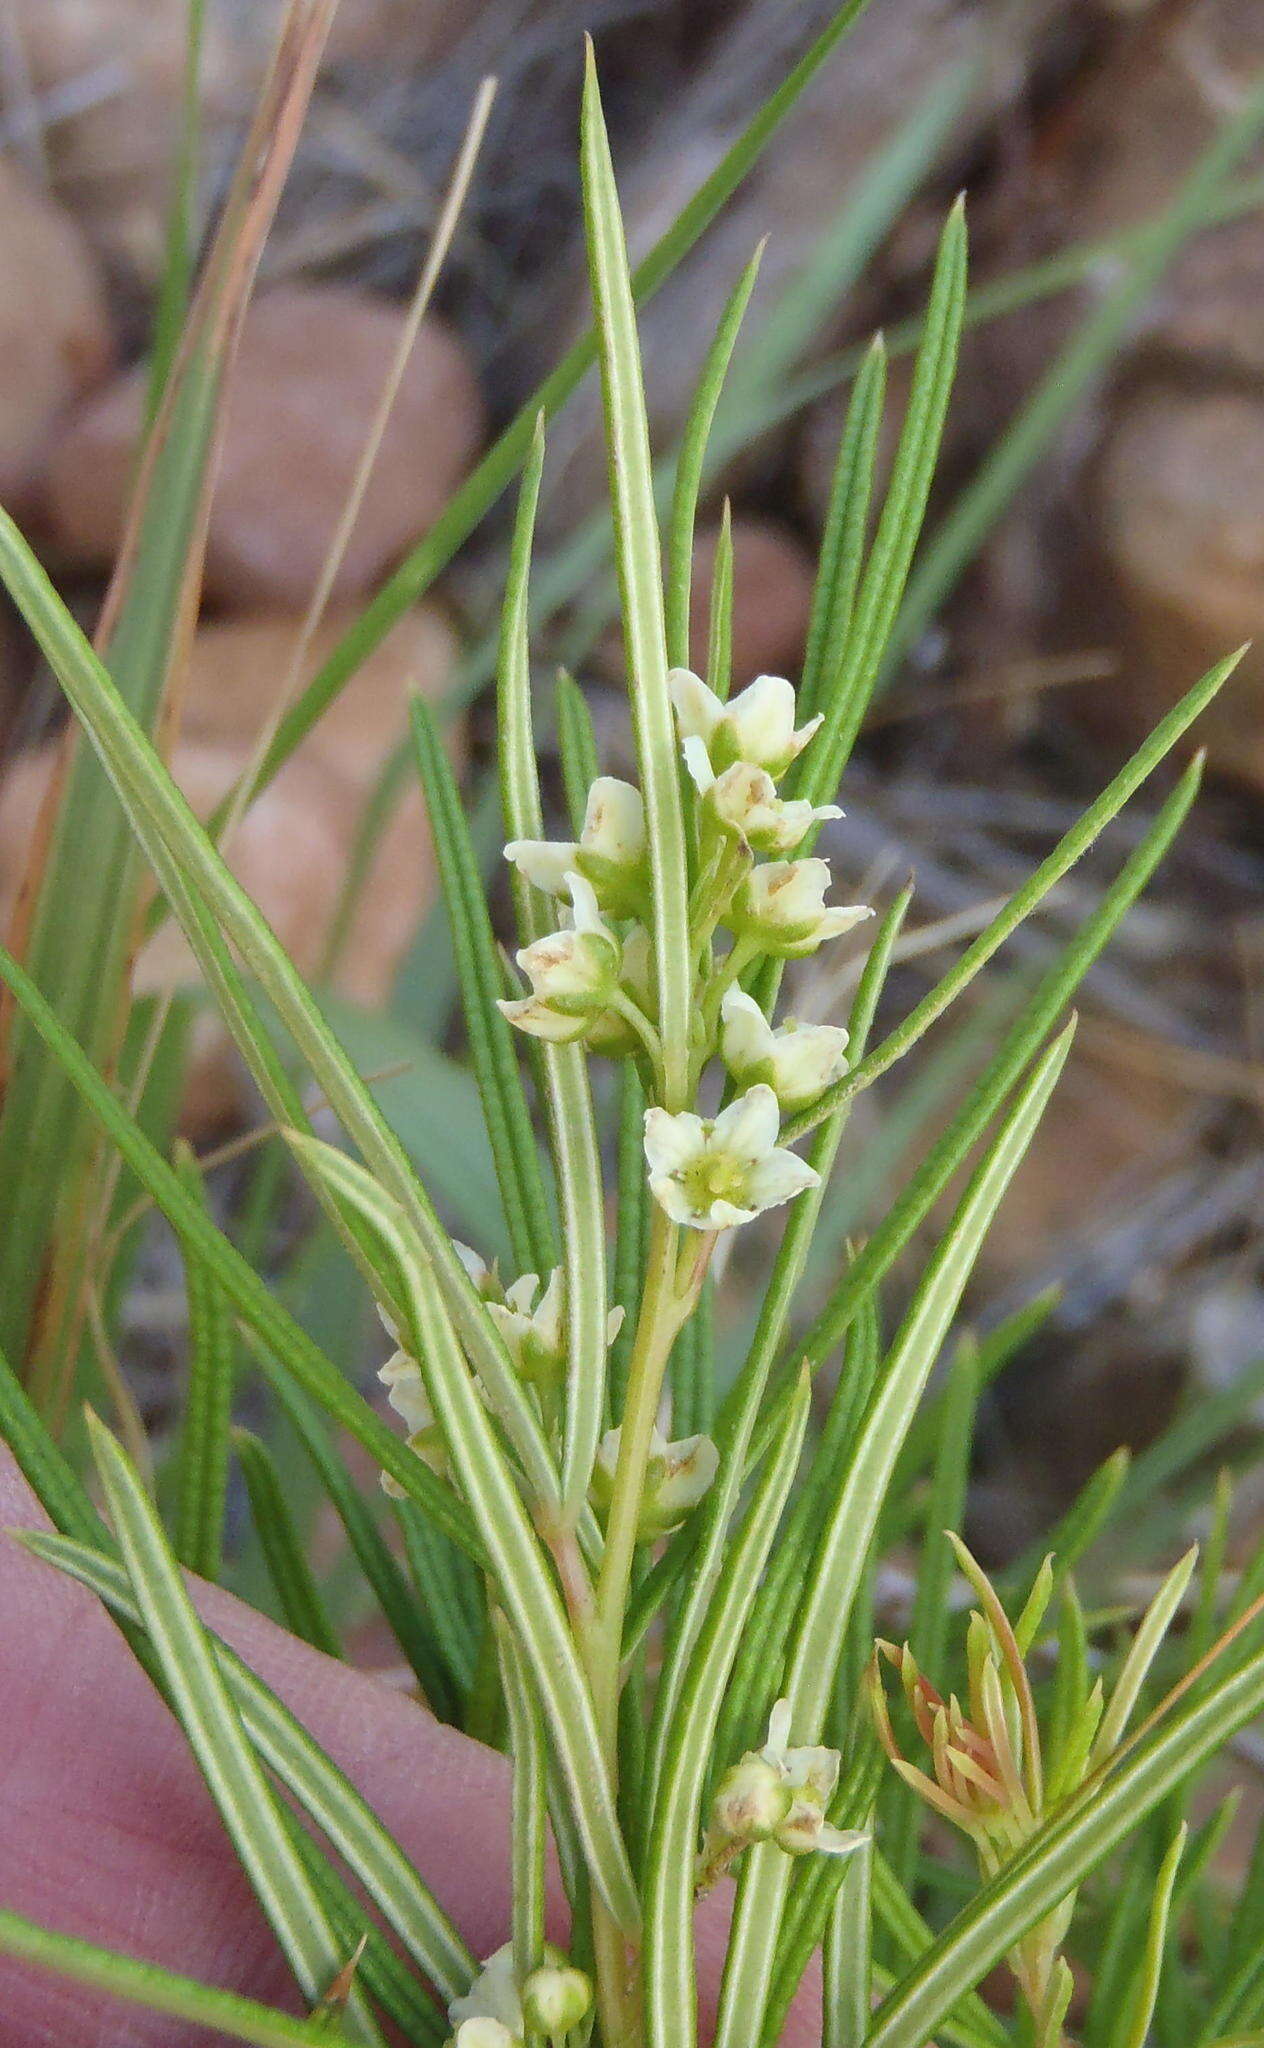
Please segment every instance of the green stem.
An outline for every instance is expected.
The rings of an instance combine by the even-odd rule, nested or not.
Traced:
[[[618,1773],[618,1715],[624,1622],[637,1540],[645,1477],[668,1358],[688,1304],[680,1299],[677,1286],[680,1231],[655,1203],[652,1214],[641,1305],[628,1370],[627,1392],[602,1565],[596,1592],[596,1617],[582,1641],[602,1745],[613,1783]],[[604,2048],[634,2048],[640,2037],[639,1998],[626,1938],[598,1898],[594,1898],[594,1942],[598,2005]]]
[[[622,990],[616,989],[609,998],[609,1008],[622,1018],[637,1035],[649,1058],[653,1072],[657,1075],[662,1073],[663,1052],[661,1039],[656,1029],[637,1004]]]
[[[617,1703],[623,1624],[637,1539],[645,1475],[667,1362],[685,1308],[677,1293],[679,1229],[656,1204],[652,1213],[645,1282],[635,1340],[629,1362],[627,1400],[621,1421],[619,1454],[615,1473],[602,1567],[598,1583],[596,1640],[601,1656],[601,1669],[593,1674],[599,1723],[608,1754],[613,1758],[617,1736]]]

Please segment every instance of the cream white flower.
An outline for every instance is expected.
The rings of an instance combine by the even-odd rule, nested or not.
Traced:
[[[724,1774],[715,1793],[699,1863],[699,1878],[703,1889],[712,1884],[742,1850],[755,1842],[773,1841],[791,1856],[817,1852],[836,1855],[851,1854],[868,1839],[864,1832],[838,1829],[827,1821],[825,1813],[839,1777],[840,1754],[826,1747],[789,1747],[791,1707],[783,1698],[772,1709],[767,1743],[758,1751],[748,1752]]]
[[[704,740],[693,734],[684,740],[682,749],[688,770],[703,799],[704,806],[722,830],[764,855],[795,852],[815,823],[841,818],[844,814],[836,805],[814,806],[805,800],[784,800],[779,798],[771,775],[764,769],[744,761],[735,762],[716,776]]]
[[[460,2048],[506,2048],[506,2043],[521,2043],[525,2030],[521,2000],[515,1977],[512,1943],[506,1943],[484,1961],[468,1993],[450,2002],[448,2013]],[[503,2036],[482,2029],[487,2022],[503,2031]]]
[[[788,1201],[820,1179],[807,1163],[776,1144],[779,1126],[778,1101],[772,1089],[762,1084],[749,1089],[712,1121],[687,1111],[674,1115],[656,1106],[645,1112],[644,1141],[651,1193],[673,1220],[698,1230],[718,1231],[749,1221],[759,1212]]]
[[[572,871],[565,877],[572,904],[570,925],[519,950],[516,961],[532,982],[532,994],[529,998],[499,1002],[499,1009],[513,1025],[541,1038],[565,1042],[583,1036],[591,1019],[605,1008],[618,984],[621,956],[620,942],[604,923],[591,884]]]
[[[446,1471],[446,1452],[442,1436],[431,1406],[417,1361],[402,1350],[397,1350],[378,1371],[378,1378],[386,1388],[389,1403],[405,1424],[407,1446],[439,1477]],[[380,1476],[383,1489],[392,1498],[404,1498],[404,1489],[391,1474],[384,1472]]]
[[[742,883],[727,918],[733,929],[757,941],[763,950],[788,958],[810,954],[824,941],[844,933],[874,914],[864,905],[826,906],[824,897],[831,878],[828,863],[816,857],[795,861],[772,861],[755,868]]]
[[[552,1943],[545,1943],[542,1965],[530,1973],[520,1995],[515,1975],[512,1943],[505,1944],[484,1962],[468,1994],[451,2001],[447,2012],[454,2031],[454,2048],[521,2048],[527,2031],[526,2011],[530,2010],[532,2029],[554,2038],[569,2030],[566,2025],[551,2030],[546,2017],[577,2016],[567,2024],[579,2024],[592,2005],[592,1988],[587,1976],[570,1965],[568,1957]]]
[[[791,1797],[787,1814],[774,1830],[774,1838],[790,1855],[818,1851],[830,1854],[849,1854],[864,1843],[866,1836],[862,1831],[838,1829],[827,1822],[824,1814],[837,1783],[841,1759],[838,1751],[822,1746],[788,1747],[792,1712],[788,1699],[777,1701],[770,1716],[768,1739],[758,1756],[778,1772]]]
[[[774,1031],[757,1002],[736,985],[727,990],[721,1005],[721,1055],[730,1074],[739,1085],[748,1086],[762,1081],[773,1089],[782,1111],[797,1109],[814,1100],[846,1071],[847,1030],[827,1025],[807,1025],[790,1018]]]
[[[488,1301],[488,1312],[500,1329],[517,1370],[525,1381],[539,1388],[555,1386],[563,1373],[566,1356],[564,1269],[555,1267],[537,1301],[541,1281],[535,1273],[524,1274],[505,1290],[504,1302]],[[612,1343],[622,1324],[624,1311],[618,1306],[607,1317],[606,1344]]]
[[[799,730],[795,730],[795,691],[787,679],[763,674],[729,702],[724,702],[691,670],[677,668],[669,672],[669,685],[682,742],[694,736],[703,742],[717,774],[739,761],[764,769],[774,779],[784,773],[808,743],[823,720],[820,713]]]
[[[589,790],[584,823],[578,842],[523,840],[508,843],[504,854],[538,889],[558,897],[568,890],[567,876],[576,871],[592,885],[599,903],[608,914],[619,917],[635,915],[644,909],[648,888],[644,807],[640,791],[626,781],[604,776],[596,779]]]
[[[655,1426],[652,1432],[638,1522],[638,1534],[646,1541],[668,1533],[677,1528],[712,1485],[718,1468],[719,1454],[715,1443],[703,1434],[669,1442]],[[592,1490],[596,1504],[603,1512],[610,1506],[622,1435],[617,1426],[601,1439],[594,1469]]]

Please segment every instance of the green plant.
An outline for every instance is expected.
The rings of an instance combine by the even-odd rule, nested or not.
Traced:
[[[417,706],[413,742],[438,849],[469,1051],[502,1213],[477,1251],[459,1244],[341,1039],[173,785],[118,677],[87,644],[13,524],[0,517],[0,573],[47,659],[346,1263],[365,1283],[397,1349],[380,1374],[407,1435],[393,1433],[209,1217],[195,1165],[170,1163],[23,963],[0,951],[26,1039],[177,1233],[187,1267],[195,1355],[170,1540],[134,1464],[99,1421],[89,1431],[108,1527],[13,1372],[0,1371],[0,1426],[57,1529],[28,1545],[101,1596],[181,1724],[313,2017],[304,2023],[0,1915],[0,1947],[249,2042],[379,2041],[386,2022],[417,2043],[688,2048],[699,2033],[695,1899],[730,1874],[738,1881],[714,2036],[723,2048],[776,2040],[813,1951],[822,1946],[829,2048],[1065,2041],[1076,1954],[1107,1987],[1081,2030],[1092,2048],[1140,2047],[1163,2010],[1165,1951],[1216,1846],[1211,1823],[1191,1839],[1179,1802],[1190,1778],[1264,1702],[1249,1588],[1211,1642],[1212,1574],[1185,1670],[1133,1736],[1125,1730],[1186,1593],[1192,1556],[1163,1582],[1129,1646],[1111,1617],[1085,1616],[1067,1570],[1119,1503],[1124,1468],[1108,1466],[1020,1597],[1016,1622],[966,1552],[956,1554],[980,1605],[965,1637],[966,1710],[943,1612],[954,1573],[932,1516],[960,1514],[974,1402],[1034,1318],[959,1356],[941,1395],[927,1393],[983,1240],[1068,1056],[1072,993],[1148,880],[1197,794],[1199,762],[1182,773],[1096,910],[1027,997],[987,1066],[805,1328],[796,1305],[855,1098],[918,1044],[1173,749],[1234,666],[1231,657],[1196,685],[930,993],[874,1043],[879,1003],[911,895],[906,889],[875,920],[846,1026],[775,1023],[786,964],[868,923],[868,907],[827,904],[828,866],[812,852],[902,620],[967,306],[964,209],[946,220],[890,483],[870,518],[886,362],[877,344],[859,369],[844,430],[801,690],[766,676],[730,699],[723,574],[703,680],[691,670],[686,628],[694,520],[708,434],[754,271],[742,278],[704,373],[674,482],[664,569],[629,270],[594,68],[588,64],[581,156],[637,785],[602,774],[581,693],[564,681],[557,714],[574,837],[545,837],[529,658],[531,547],[545,440],[519,431],[482,488],[525,455],[498,653],[499,780],[520,947],[517,977],[499,954],[475,844],[432,719]],[[279,1699],[197,1617],[178,1564],[217,1571],[228,1460],[241,1461],[277,1603],[298,1634],[335,1653],[339,1642],[264,1444],[229,1427],[239,1334],[286,1415],[430,1709],[512,1754],[513,1923],[506,1946],[479,1968],[401,1847]],[[901,1517],[921,1538],[911,1649],[892,1648],[933,1772],[908,1764],[872,1658],[875,1558]],[[749,1344],[725,1387],[713,1351],[717,1252],[767,1210],[785,1211]],[[1200,1901],[1198,1969],[1225,1975],[1216,2028],[1253,2026],[1264,1992],[1211,1887]],[[881,1297],[895,1262],[951,1185],[957,1199],[893,1333]],[[920,1853],[919,1793],[976,1843],[979,1875]],[[544,1940],[545,1854],[551,1822],[573,1916],[565,1953]],[[390,1511],[355,1488],[329,1439],[330,1422],[352,1432],[382,1469]],[[1092,1889],[1122,1841],[1139,1834],[1125,1914]],[[1024,2008],[1003,2024],[977,1987],[1009,1956]],[[339,1146],[317,1138],[295,1075],[309,1074],[340,1125]],[[342,672],[342,656],[277,738],[273,767]],[[378,1916],[296,1823],[278,1788],[305,1813]],[[1088,1675],[1095,1656],[1115,1660],[1108,1706]],[[904,1786],[885,1779],[875,1729],[899,1763]],[[596,1063],[617,1077],[614,1132]]]

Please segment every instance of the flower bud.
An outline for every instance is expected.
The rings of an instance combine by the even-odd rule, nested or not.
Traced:
[[[505,855],[538,889],[558,897],[567,891],[569,874],[577,873],[590,884],[602,909],[616,918],[643,914],[648,895],[644,809],[641,794],[635,787],[614,777],[598,777],[590,787],[583,830],[578,842],[514,841],[505,846]]]
[[[796,693],[785,678],[762,675],[726,704],[688,669],[673,669],[668,679],[681,739],[701,738],[718,775],[738,761],[748,763],[778,779],[798,756],[822,722],[820,713],[797,732],[794,726]]]
[[[656,1428],[652,1432],[638,1521],[638,1535],[644,1540],[650,1540],[676,1529],[713,1483],[718,1466],[718,1450],[709,1437],[699,1435],[669,1443]],[[609,1509],[622,1437],[618,1427],[605,1434],[599,1445],[592,1484],[594,1502],[603,1513]]]
[[[725,1773],[716,1792],[711,1812],[711,1829],[716,1836],[745,1843],[770,1840],[790,1812],[793,1796],[777,1768],[755,1753],[749,1753]]]
[[[791,1019],[773,1031],[757,1002],[736,985],[726,992],[721,1007],[721,1054],[734,1081],[744,1088],[761,1083],[771,1087],[783,1112],[806,1106],[843,1075],[848,1032],[838,1027],[805,1025]]]
[[[727,918],[734,931],[756,942],[764,951],[782,957],[799,957],[812,953],[825,940],[840,935],[873,914],[869,907],[857,905],[827,907],[823,899],[831,878],[828,864],[818,857],[796,861],[775,861],[755,868],[742,883]]]
[[[586,1974],[571,1965],[557,1966],[546,1964],[531,1972],[523,1986],[522,1997],[523,2014],[528,2028],[554,2039],[564,2036],[584,2020],[592,2006],[592,1985]]]

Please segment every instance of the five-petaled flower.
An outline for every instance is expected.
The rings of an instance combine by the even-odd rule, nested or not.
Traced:
[[[762,1083],[742,1094],[713,1120],[686,1111],[674,1115],[657,1106],[645,1114],[644,1141],[651,1193],[673,1221],[701,1231],[720,1231],[749,1221],[762,1211],[784,1203],[819,1181],[816,1171],[790,1151],[776,1146],[780,1119],[776,1094]]]
[[[569,890],[568,875],[577,873],[590,883],[604,912],[618,918],[642,915],[648,894],[644,805],[639,789],[614,777],[600,776],[590,786],[583,827],[578,841],[519,840],[506,844],[505,855],[531,883],[548,894],[561,897]]]
[[[841,1077],[846,1067],[847,1031],[841,1027],[802,1024],[791,1018],[774,1030],[756,1001],[736,985],[727,990],[721,1005],[721,1054],[729,1073],[739,1085],[768,1084],[773,1090],[783,1111],[798,1109],[812,1101]]]
[[[795,730],[795,692],[788,679],[762,674],[729,703],[722,700],[691,670],[679,668],[670,671],[669,686],[682,742],[694,737],[703,741],[713,769],[718,774],[739,761],[765,770],[774,779],[781,776],[806,746],[822,722],[822,713]]]

